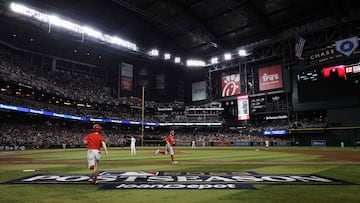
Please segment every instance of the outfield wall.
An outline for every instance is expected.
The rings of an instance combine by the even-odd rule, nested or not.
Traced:
[[[360,141],[360,127],[335,127],[331,128],[324,128],[302,129],[290,129],[289,131],[295,140],[294,144],[300,146],[312,146],[314,140],[322,141],[326,141],[326,146],[341,146],[341,142],[343,142],[345,146],[354,146],[354,142],[355,144]]]

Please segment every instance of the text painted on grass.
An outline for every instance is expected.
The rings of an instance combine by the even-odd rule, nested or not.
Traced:
[[[139,172],[131,171],[129,172],[101,172],[98,177],[99,182],[102,186],[101,189],[179,189],[203,190],[208,189],[218,190],[225,189],[256,189],[252,184],[276,184],[299,185],[336,185],[351,184],[347,182],[335,179],[312,174],[308,175],[264,175],[251,172],[180,172],[168,171],[146,172]],[[92,182],[92,176],[86,175],[61,175],[39,174],[34,174],[34,175],[8,182],[8,183],[23,184],[86,184]]]

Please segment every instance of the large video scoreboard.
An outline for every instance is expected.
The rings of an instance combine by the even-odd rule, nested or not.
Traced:
[[[337,107],[359,105],[360,99],[360,63],[355,64],[350,64],[346,65],[342,64],[334,66],[324,67],[314,67],[303,70],[296,72],[295,77],[297,89],[297,98],[299,104],[306,103],[326,102],[332,105],[329,107]],[[321,107],[326,108],[326,105]]]

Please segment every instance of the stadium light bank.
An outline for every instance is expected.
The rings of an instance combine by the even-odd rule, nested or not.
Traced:
[[[12,2],[10,5],[10,9],[14,12],[42,22],[48,24],[50,32],[52,26],[56,26],[72,31],[81,35],[83,40],[85,36],[86,36],[111,44],[112,44],[137,52],[141,52],[135,43],[128,41],[116,36],[105,34],[98,30],[90,26],[84,25],[83,26],[65,19],[63,19],[55,15],[51,15],[28,7],[24,5]],[[219,59],[217,58],[212,58],[210,63],[206,64],[204,60],[198,60],[190,59],[186,61],[186,66],[191,67],[203,67],[219,63]],[[231,53],[224,53],[224,60],[227,61],[233,60],[232,59]],[[154,54],[152,49],[147,54],[154,57],[160,56],[158,50],[156,55]],[[177,64],[181,64],[181,57],[175,57],[173,62]],[[247,54],[245,50],[241,49],[238,53],[241,56],[246,56]],[[164,60],[169,60],[172,56],[168,53],[165,53]]]
[[[10,3],[10,7],[13,12],[21,14],[29,17],[44,23],[49,23],[49,29],[51,29],[51,26],[56,26],[81,34],[83,38],[85,35],[97,39],[101,41],[120,46],[128,49],[134,51],[139,51],[136,44],[118,37],[107,34],[102,33],[102,32],[88,26],[82,26],[73,22],[66,20],[54,15],[50,15],[31,8],[29,8],[23,5],[15,3]]]
[[[85,36],[87,36],[100,41],[119,46],[138,53],[141,53],[142,51],[135,43],[128,41],[116,36],[108,35],[110,34],[105,34],[98,30],[87,25],[83,25],[83,26],[65,19],[63,19],[55,15],[50,15],[28,7],[24,5],[16,3],[10,3],[10,9],[14,12],[20,14],[44,23],[48,24],[49,28],[49,33],[53,25],[80,34],[83,41]],[[153,57],[159,57],[159,51],[154,55],[154,50],[150,50],[147,54]],[[176,64],[181,64],[181,57],[175,57],[173,62]],[[171,58],[171,54],[165,52],[164,60],[168,60]]]

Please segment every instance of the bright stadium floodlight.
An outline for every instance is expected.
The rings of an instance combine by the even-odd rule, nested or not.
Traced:
[[[224,60],[231,60],[231,58],[232,58],[230,53],[225,53],[224,56]]]
[[[181,58],[179,57],[175,57],[174,62],[176,63],[180,63],[181,62]]]
[[[97,39],[101,39],[99,40],[105,41],[104,36],[104,34],[98,31],[86,26],[83,27],[83,32],[89,36],[93,37]]]
[[[211,64],[215,64],[218,63],[218,57],[215,57],[211,58]]]
[[[111,36],[106,34],[104,36],[106,42],[113,43],[111,44],[116,44],[120,46],[126,47],[134,51],[138,51],[137,50],[136,44],[134,44],[130,42],[124,40],[115,36]]]
[[[149,55],[152,56],[158,56],[159,55],[159,51],[156,49],[151,49],[153,50],[149,51]]]
[[[240,49],[238,52],[239,56],[246,56],[246,50]]]
[[[29,11],[33,9],[28,9],[28,8],[20,4],[12,3],[10,5],[11,10],[17,13],[21,13],[26,15],[30,15],[25,12],[28,10],[29,10]],[[29,13],[31,13],[30,11]]]
[[[49,20],[50,18],[49,22],[53,25],[62,26],[62,20],[57,16],[51,15],[50,17],[49,15]]]
[[[187,66],[192,66],[201,67],[205,66],[205,62],[201,60],[197,60],[189,59],[191,60],[187,60],[186,63]]]
[[[16,13],[18,13],[27,16],[31,17],[45,23],[49,23],[50,19],[49,20],[50,16],[48,15],[43,13],[27,7],[23,5],[14,3],[11,3],[10,5],[10,9]]]
[[[54,15],[50,15],[49,18],[49,23],[50,25],[54,25],[60,27],[73,31],[77,33],[81,33],[83,32],[82,27],[74,23],[60,18]]]
[[[171,54],[167,53],[164,54],[164,59],[167,60],[171,59]]]
[[[101,32],[88,26],[82,26],[73,22],[63,19],[55,15],[51,15],[32,9],[20,4],[15,3],[11,3],[10,8],[13,12],[21,14],[45,23],[49,23],[49,26],[53,25],[81,34],[85,34],[90,37],[112,44],[118,45],[134,51],[138,51],[136,44],[133,43],[120,38],[116,36],[112,36]]]

